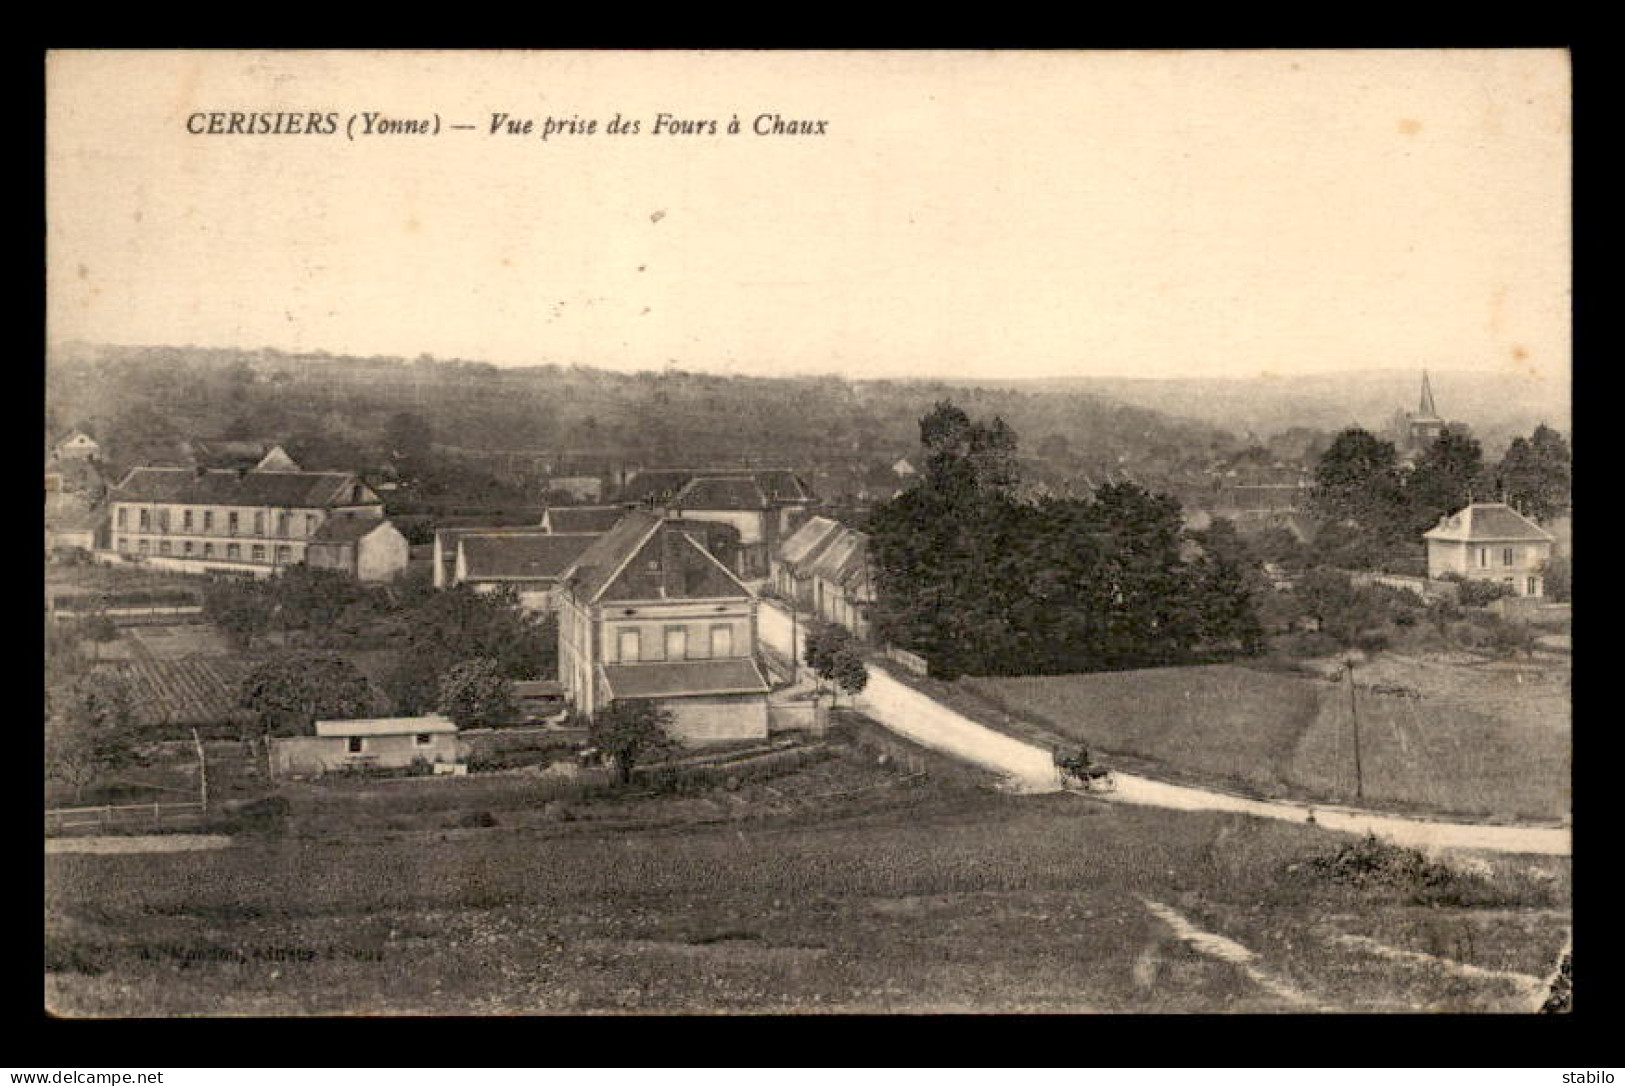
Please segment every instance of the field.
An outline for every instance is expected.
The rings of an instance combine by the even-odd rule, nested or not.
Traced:
[[[625,798],[564,823],[528,819],[514,808],[481,828],[346,829],[331,799],[328,826],[246,838],[219,852],[130,856],[47,856],[47,1005],[65,1015],[586,1013],[1068,1011],[1529,1010],[1568,933],[1568,863],[1503,859],[1441,887],[1344,885],[1305,875],[1311,861],[1350,840],[1311,827],[1105,805],[1070,795],[1019,798],[891,770],[852,750],[810,768],[817,776],[704,797]],[[1204,952],[1177,923],[1244,943],[1252,961]],[[789,803],[787,795],[881,782],[888,771],[894,783],[815,805]]]
[[[249,666],[247,661],[234,657],[189,656],[177,659],[141,659],[105,663],[100,666],[127,679],[132,684],[139,723],[196,725],[228,722],[239,712],[235,706],[239,685]]]
[[[953,689],[983,700],[983,709],[1024,719],[1060,735],[1083,740],[1120,766],[1190,783],[1226,785],[1257,794],[1343,803],[1356,802],[1353,727],[1347,681],[1221,665],[1065,676],[963,679]],[[1526,665],[1450,663],[1384,655],[1357,670],[1354,711],[1360,718],[1364,803],[1374,807],[1500,819],[1557,820],[1567,817],[1571,806],[1568,667],[1550,662]]]

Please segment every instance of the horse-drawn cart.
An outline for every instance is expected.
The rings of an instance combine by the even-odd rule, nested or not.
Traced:
[[[1060,784],[1065,789],[1097,794],[1115,791],[1116,783],[1109,769],[1094,763],[1086,746],[1081,746],[1071,753],[1056,748],[1052,753]]]

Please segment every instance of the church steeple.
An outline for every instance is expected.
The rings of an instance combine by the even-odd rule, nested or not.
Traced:
[[[1435,405],[1427,373],[1424,369],[1418,417],[1424,418],[1439,418]]]

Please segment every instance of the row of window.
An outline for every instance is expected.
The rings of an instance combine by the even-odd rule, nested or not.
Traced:
[[[1515,565],[1516,548],[1504,546],[1501,550],[1501,565],[1508,567]],[[1489,568],[1491,561],[1491,552],[1494,548],[1486,547],[1478,547],[1478,568]]]
[[[228,535],[247,534],[262,536],[267,534],[267,520],[264,511],[257,511],[251,514],[251,529],[244,531],[245,523],[243,515],[236,512],[226,512],[224,530]],[[197,532],[208,533],[215,531],[216,515],[213,510],[200,510],[201,516],[195,516],[193,509],[182,509],[179,532]],[[137,509],[138,530],[166,532],[171,530],[171,509]],[[294,514],[285,512],[275,515],[275,536],[290,537],[296,522]],[[319,517],[315,514],[303,514],[304,535],[309,536],[314,534],[319,524]],[[116,524],[119,529],[127,528],[130,509],[122,505],[117,509]]]
[[[204,542],[200,545],[189,539],[176,545],[169,540],[158,540],[155,551],[151,540],[141,539],[136,541],[133,553],[148,555],[155,553],[160,556],[195,557],[210,559],[222,556],[227,560],[244,561],[244,547],[236,542],[218,548],[212,542]],[[267,561],[270,550],[265,544],[255,544],[247,548],[249,561],[263,563]],[[274,552],[276,564],[285,564],[292,560],[292,547],[288,545],[277,545]],[[127,537],[119,537],[118,550],[124,553],[132,553],[131,540]]]
[[[359,736],[350,736],[347,743],[347,752],[353,754],[365,753],[365,737]],[[432,742],[432,735],[424,733],[415,735],[414,742],[417,747],[430,746]]]
[[[689,626],[665,626],[663,633],[664,656],[644,657],[641,629],[623,629],[618,631],[617,658],[620,663],[640,662],[646,659],[657,661],[661,660],[708,659],[727,658],[733,656],[733,628],[728,625],[713,625],[708,629],[708,652],[690,652]],[[698,650],[700,644],[694,644],[693,649]]]

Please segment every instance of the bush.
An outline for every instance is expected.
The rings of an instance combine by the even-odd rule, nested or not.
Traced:
[[[1441,579],[1456,584],[1459,604],[1464,607],[1484,607],[1505,596],[1510,595],[1510,590],[1502,583],[1495,581],[1465,579],[1458,574],[1450,573],[1444,575]]]
[[[1382,888],[1406,892],[1417,903],[1462,903],[1468,900],[1483,900],[1492,890],[1484,876],[1461,871],[1428,859],[1421,851],[1382,841],[1369,832],[1364,839],[1338,847],[1334,853],[1312,857],[1305,866],[1309,872],[1334,884],[1364,889]]]

